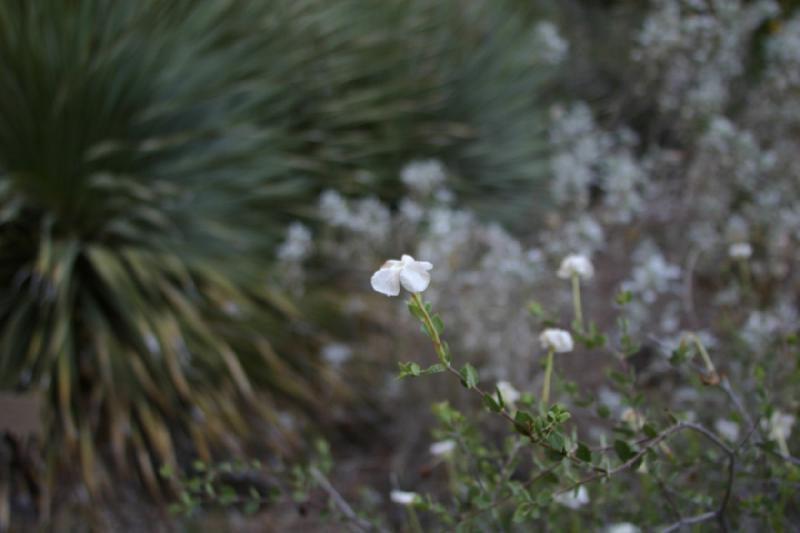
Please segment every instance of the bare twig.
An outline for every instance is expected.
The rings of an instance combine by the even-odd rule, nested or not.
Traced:
[[[352,508],[318,468],[312,467],[310,470],[311,475],[319,485],[328,495],[333,503],[341,513],[350,523],[356,531],[362,532],[375,531],[385,532],[387,531],[363,519],[356,514]]]
[[[683,303],[684,309],[692,324],[697,324],[697,318],[695,310],[694,301],[693,281],[695,268],[700,256],[703,252],[700,250],[692,250],[688,256],[683,283]]]
[[[687,525],[699,523],[713,519],[717,517],[717,512],[712,511],[691,517],[685,518],[660,530],[660,533],[668,533],[679,529]]]

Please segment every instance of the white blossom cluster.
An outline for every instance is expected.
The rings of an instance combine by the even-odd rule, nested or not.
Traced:
[[[643,75],[639,82],[641,92],[655,91],[657,104],[665,111],[678,114],[685,119],[708,116],[723,110],[731,97],[730,86],[743,73],[745,56],[755,30],[766,20],[777,13],[779,8],[777,2],[770,0],[747,2],[740,0],[660,0],[644,22],[637,37],[633,58],[639,64]]]
[[[546,63],[552,65],[556,65],[562,62],[567,56],[569,52],[569,41],[563,38],[559,32],[558,27],[553,23],[549,21],[544,21],[537,24],[534,29],[536,52],[541,59]]]

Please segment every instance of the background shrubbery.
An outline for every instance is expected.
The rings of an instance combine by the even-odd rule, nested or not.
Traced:
[[[546,459],[507,434],[460,386],[439,376],[397,381],[396,360],[435,363],[412,316],[368,290],[368,277],[385,259],[407,253],[435,264],[426,296],[447,323],[447,338],[460,366],[469,361],[489,390],[497,381],[513,384],[533,413],[542,379],[540,329],[572,321],[569,284],[554,277],[559,261],[570,252],[592,257],[597,275],[583,287],[584,313],[594,323],[577,352],[557,358],[553,398],[573,416],[562,429],[565,442],[610,450],[616,437],[633,446],[676,423],[698,424],[737,449],[738,468],[722,527],[790,529],[796,518],[796,438],[789,433],[783,450],[769,420],[796,414],[800,168],[796,160],[800,114],[800,21],[793,2],[722,0],[664,0],[649,2],[386,1],[370,4],[355,0],[144,2],[22,0],[0,4],[0,379],[5,388],[45,395],[45,440],[4,476],[13,517],[30,506],[40,518],[53,502],[56,528],[81,503],[80,486],[99,504],[144,489],[158,502],[183,498],[181,509],[208,512],[223,499],[230,519],[249,502],[263,511],[252,523],[297,523],[289,494],[315,521],[321,504],[353,527],[370,527],[344,512],[339,499],[386,527],[414,524],[386,498],[393,488],[432,494],[419,517],[424,528],[449,527],[446,516],[470,517],[464,528],[510,527],[514,515],[540,527],[586,529],[630,521],[645,530],[721,507],[713,488],[727,484],[724,448],[704,446],[701,432],[648,456],[646,472],[623,472],[602,487],[587,485],[589,500],[570,511],[544,497],[484,514],[486,485],[496,499],[518,481]],[[434,437],[459,443],[453,461],[431,460],[426,449]],[[699,349],[699,338],[723,378],[721,384],[703,385]],[[301,468],[311,435],[328,437],[322,460]],[[137,520],[110,515],[98,527],[137,527]]]

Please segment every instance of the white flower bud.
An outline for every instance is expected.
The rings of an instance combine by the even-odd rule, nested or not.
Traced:
[[[795,417],[790,414],[784,413],[776,409],[772,414],[768,422],[769,438],[776,441],[787,441],[795,423]]]
[[[739,438],[740,430],[739,424],[735,422],[724,419],[717,419],[714,424],[714,428],[719,435],[730,442],[737,442]]]
[[[738,243],[731,244],[728,251],[729,256],[733,259],[740,260],[745,260],[751,257],[753,252],[752,247],[749,243],[745,242],[736,242]]]
[[[587,280],[592,278],[594,274],[594,269],[592,264],[588,258],[582,255],[577,255],[573,254],[564,258],[557,273],[558,277],[564,279],[571,279],[573,276],[577,276],[582,279]]]
[[[404,491],[398,490],[393,490],[390,494],[391,501],[400,505],[409,506],[413,504],[417,501],[419,497],[417,493],[413,492]]]
[[[446,456],[451,454],[454,450],[456,446],[456,441],[448,439],[443,441],[436,442],[432,444],[429,449],[431,454],[438,457]]]
[[[589,497],[587,489],[582,485],[574,490],[555,495],[552,500],[573,510],[581,507],[589,502]]]
[[[573,350],[574,344],[571,334],[567,331],[554,328],[548,328],[541,333],[539,338],[542,348],[559,353],[569,352]]]

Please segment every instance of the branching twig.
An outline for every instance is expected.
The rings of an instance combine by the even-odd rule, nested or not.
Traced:
[[[333,503],[345,518],[350,522],[354,529],[360,532],[377,531],[383,533],[387,531],[359,517],[352,508],[318,468],[312,467],[310,470],[311,475],[319,485],[328,495]]]
[[[713,519],[717,517],[717,512],[712,511],[691,517],[685,518],[660,530],[660,533],[667,533],[678,530],[684,526],[699,523]]]

